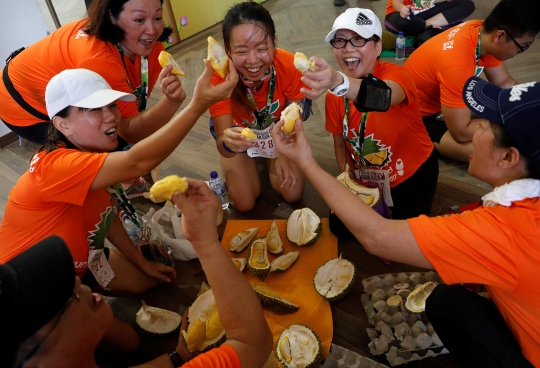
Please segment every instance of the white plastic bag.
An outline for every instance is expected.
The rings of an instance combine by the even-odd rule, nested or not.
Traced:
[[[165,244],[171,248],[173,256],[175,260],[187,261],[198,257],[197,256],[191,243],[185,239],[181,228],[180,219],[177,215],[176,211],[173,207],[165,206],[154,213],[151,218],[151,226],[153,234],[151,235],[157,235],[162,239]],[[158,223],[159,220],[164,221],[171,221],[175,237],[175,238],[170,237],[165,231],[162,225]],[[157,230],[158,234],[154,234]]]

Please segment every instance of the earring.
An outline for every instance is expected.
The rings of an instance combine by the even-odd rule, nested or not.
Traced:
[[[501,162],[499,162],[499,166],[503,166],[503,163]]]

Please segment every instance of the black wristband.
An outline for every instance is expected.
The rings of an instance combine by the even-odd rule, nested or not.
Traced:
[[[181,357],[177,350],[175,350],[169,354],[169,357],[174,367],[179,367],[183,365],[184,363],[184,362]]]

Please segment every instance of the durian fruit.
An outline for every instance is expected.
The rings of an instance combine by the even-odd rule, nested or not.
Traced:
[[[320,367],[321,361],[322,345],[316,333],[310,328],[306,326],[298,324],[293,324],[283,332],[278,339],[276,349],[276,355],[281,364],[286,368],[309,368]]]
[[[251,228],[243,231],[234,236],[231,240],[229,244],[229,250],[232,252],[240,252],[246,248],[250,243],[257,233],[260,228],[256,227],[255,228]]]
[[[183,330],[182,334],[190,351],[204,352],[220,345],[226,340],[225,331],[220,320],[212,290],[208,290],[202,294],[197,298],[189,309],[188,316],[189,325],[187,331]]]
[[[154,183],[150,190],[150,196],[152,200],[156,201],[171,200],[172,196],[176,193],[182,193],[186,191],[188,187],[187,183],[186,178],[175,175],[170,175]]]
[[[280,128],[284,133],[289,135],[293,133],[295,129],[295,121],[300,118],[300,114],[302,113],[302,109],[297,103],[293,102],[288,106],[281,112],[280,120],[284,120],[284,125]]]
[[[165,51],[161,51],[158,57],[159,64],[160,64],[162,68],[170,64],[174,67],[173,68],[170,73],[174,75],[185,76],[185,73],[183,72],[178,64],[171,54]]]
[[[247,259],[247,266],[250,271],[257,277],[261,280],[264,281],[270,272],[270,262],[268,258],[267,253],[266,238],[263,237],[256,239],[251,243]]]
[[[239,270],[241,272],[243,271],[245,267],[247,262],[246,258],[232,258],[232,260],[235,265]]]
[[[338,174],[337,180],[344,184],[348,188],[357,196],[362,199],[365,203],[371,207],[373,207],[378,204],[382,197],[381,192],[379,187],[370,188],[360,185],[350,178],[349,173],[348,165],[346,165],[345,171],[339,175]]]
[[[299,246],[305,246],[313,244],[320,236],[322,228],[322,224],[320,219],[310,208],[302,208],[293,212],[290,216],[287,223],[287,237],[290,242]]]
[[[180,324],[182,320],[182,316],[177,313],[167,310],[149,306],[142,300],[142,306],[136,315],[136,322],[145,331],[156,334],[166,334],[175,330]]]
[[[266,238],[267,240],[267,247],[269,252],[273,254],[279,254],[283,252],[283,243],[280,237],[278,227],[276,222],[275,219],[272,223],[269,231]]]
[[[299,305],[295,304],[284,298],[277,292],[265,286],[259,285],[254,285],[252,286],[256,293],[260,301],[263,308],[264,309],[272,311],[273,313],[281,315],[294,313],[299,309]]]
[[[257,136],[252,130],[248,128],[244,128],[241,132],[241,134],[245,136],[247,142],[248,141],[257,141]]]
[[[385,30],[382,33],[382,46],[383,50],[395,50],[396,48],[396,35],[389,31]]]
[[[290,252],[279,257],[272,261],[270,265],[270,272],[283,272],[290,268],[296,261],[298,258],[299,254],[298,250],[297,252]]]
[[[213,69],[224,79],[228,73],[228,57],[225,50],[211,35],[208,39],[208,54],[207,58],[210,62]]]
[[[439,283],[433,282],[427,282],[410,293],[405,303],[405,307],[410,311],[414,313],[422,313],[425,309],[425,304],[426,300],[434,289]]]
[[[344,297],[352,288],[356,279],[356,273],[353,263],[340,257],[331,259],[318,268],[314,278],[314,285],[317,292],[323,297],[330,301],[335,301]]]
[[[294,65],[298,71],[299,70],[302,74],[304,73],[308,70],[312,71],[316,71],[316,66],[313,61],[308,60],[304,53],[300,52],[296,52],[294,58]]]

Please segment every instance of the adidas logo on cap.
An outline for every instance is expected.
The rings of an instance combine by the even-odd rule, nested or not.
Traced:
[[[373,23],[371,19],[367,16],[361,12],[360,12],[357,17],[355,23],[356,21],[356,24],[361,26],[366,25],[372,25]]]

